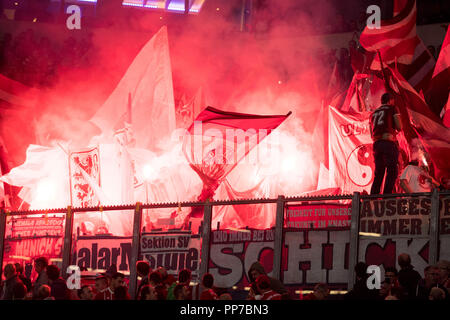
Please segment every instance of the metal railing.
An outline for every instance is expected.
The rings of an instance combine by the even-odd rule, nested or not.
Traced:
[[[23,211],[9,211],[2,210],[0,217],[0,265],[3,266],[5,235],[8,216],[19,216],[41,214],[65,214],[65,226],[62,265],[62,273],[67,276],[65,272],[70,264],[71,256],[74,214],[99,211],[111,211],[134,210],[132,244],[129,285],[131,298],[135,298],[137,283],[137,275],[135,267],[139,254],[139,247],[141,234],[142,214],[144,209],[191,207],[204,206],[204,213],[201,231],[202,245],[199,278],[208,271],[208,267],[211,231],[212,214],[214,206],[264,204],[276,203],[276,215],[274,245],[273,277],[280,279],[281,273],[281,267],[283,232],[286,204],[290,203],[341,200],[351,200],[351,217],[348,278],[348,290],[352,289],[354,282],[354,267],[358,261],[359,228],[360,206],[362,200],[379,198],[420,197],[431,197],[430,234],[430,249],[429,263],[435,263],[438,255],[439,199],[440,195],[450,195],[450,192],[441,193],[436,189],[431,193],[398,194],[386,195],[362,195],[356,191],[353,195],[346,194],[329,196],[291,197],[278,196],[278,198],[270,198],[234,200],[225,200],[198,202],[147,203],[143,204],[139,202],[135,204],[115,206],[101,206],[82,208],[73,208],[69,206],[65,208]]]

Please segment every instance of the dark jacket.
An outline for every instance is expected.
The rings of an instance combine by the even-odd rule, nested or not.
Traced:
[[[44,269],[38,276],[33,286],[33,299],[37,299],[38,295],[38,291],[41,286],[44,285],[49,285],[47,273]]]
[[[270,277],[269,276],[270,282],[270,288],[276,292],[282,295],[284,294],[288,294],[288,291],[284,286],[280,280]],[[255,280],[251,275],[251,270],[255,270],[261,274],[267,275],[265,271],[263,266],[258,262],[254,262],[251,266],[248,272],[248,278],[251,283],[255,282],[256,278]]]
[[[344,297],[345,300],[379,300],[379,290],[373,289],[372,290],[368,288],[367,283],[367,277],[363,277],[365,278],[359,279],[357,280],[354,285],[353,289],[348,292]]]
[[[19,278],[23,283],[26,287],[28,292],[29,291],[32,289],[32,283],[30,279],[26,277],[22,274],[19,274],[18,276]]]
[[[55,300],[69,300],[70,298],[69,292],[66,283],[66,281],[61,277],[51,282],[50,286],[51,290],[51,296],[55,298]]]
[[[17,285],[23,285],[22,281],[19,279],[17,275],[15,275],[9,279],[4,281],[4,285],[2,295],[2,300],[13,300],[14,296],[15,288]]]
[[[420,275],[417,271],[413,269],[413,266],[409,266],[400,270],[398,273],[398,279],[399,283],[405,290],[407,295],[407,299],[412,299],[416,297],[416,293],[418,284],[421,279]]]
[[[146,277],[145,277],[141,280],[137,289],[137,293],[136,297],[139,298],[141,294],[141,291],[144,286],[149,285],[149,280],[147,275]]]
[[[416,298],[420,300],[428,300],[430,291],[432,287],[427,287],[424,279],[422,279],[418,282],[417,293]]]

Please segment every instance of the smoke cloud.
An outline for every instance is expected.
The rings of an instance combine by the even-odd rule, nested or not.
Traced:
[[[223,110],[261,114],[285,114],[292,110],[292,115],[280,128],[284,134],[297,141],[291,145],[300,152],[307,167],[297,166],[291,170],[299,170],[302,177],[309,177],[302,182],[305,191],[315,187],[314,174],[319,169],[314,160],[315,145],[311,135],[322,101],[321,90],[327,85],[332,66],[324,64],[318,55],[327,45],[319,38],[306,35],[315,32],[317,25],[325,24],[334,17],[336,10],[331,1],[319,0],[291,0],[287,1],[254,1],[251,18],[245,26],[251,32],[241,32],[241,1],[206,1],[204,10],[197,16],[184,17],[174,14],[163,14],[143,15],[137,10],[104,10],[104,27],[84,29],[78,32],[68,31],[63,25],[54,27],[46,26],[47,38],[61,40],[53,44],[53,52],[59,52],[62,67],[57,68],[55,82],[43,88],[37,111],[32,117],[36,127],[35,137],[29,136],[29,143],[50,145],[62,140],[70,143],[72,148],[85,147],[92,137],[99,133],[97,128],[88,121],[113,90],[138,52],[162,25],[168,26],[175,101],[180,101],[182,97],[191,98],[200,87],[206,92],[206,104]],[[36,29],[36,36],[43,35]]]

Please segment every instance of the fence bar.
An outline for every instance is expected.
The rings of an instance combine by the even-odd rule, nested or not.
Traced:
[[[5,238],[7,217],[6,216],[6,212],[4,208],[2,208],[0,214],[0,281],[1,283],[3,268],[3,260],[4,248],[4,244]]]
[[[199,274],[199,281],[208,270],[208,265],[210,249],[211,224],[212,220],[212,206],[207,199],[206,205],[204,208],[204,218],[202,226],[202,232],[201,237],[202,241],[201,248],[201,258]]]
[[[349,252],[349,256],[348,287],[349,292],[353,287],[355,279],[355,275],[354,268],[358,260],[359,249],[358,245],[359,239],[360,201],[360,192],[355,192],[352,199],[352,205],[351,203],[352,209],[351,219],[350,238]]]
[[[139,253],[140,239],[142,219],[142,207],[140,202],[137,202],[134,212],[133,229],[132,247],[131,252],[130,267],[129,265],[130,270],[129,285],[130,290],[129,291],[130,295],[133,300],[137,298],[137,274],[136,265]]]
[[[272,277],[280,280],[281,276],[281,267],[282,249],[283,229],[284,221],[284,217],[285,197],[281,195],[277,198],[276,221],[274,239],[274,253],[273,270]]]
[[[439,231],[438,229],[440,216],[439,207],[439,189],[434,189],[432,193],[431,200],[430,228],[429,237],[430,237],[429,248],[429,264],[435,264],[438,259],[438,251]]]
[[[260,199],[230,200],[225,200],[211,201],[208,203],[214,206],[223,205],[240,205],[253,204],[276,203],[279,199],[258,198]],[[170,203],[161,203],[141,204],[143,209],[171,208],[201,206],[206,206],[208,202],[174,202]],[[352,199],[352,195],[335,195],[331,196],[320,196],[286,197],[285,200],[291,202],[304,202],[326,200],[324,201],[333,200],[339,200]],[[51,209],[11,211],[11,215],[19,216],[21,215],[42,214],[46,213],[50,214],[55,213],[66,213],[66,208],[59,208],[57,209]],[[113,211],[134,210],[135,205],[119,205],[117,206],[104,206],[101,208],[105,211]],[[72,207],[72,211],[79,213],[96,211],[100,211],[100,206],[94,207]],[[424,195],[424,193],[419,194],[413,194],[416,195]]]
[[[66,215],[65,224],[64,245],[63,250],[62,267],[61,274],[64,279],[65,279],[70,275],[68,274],[67,273],[67,268],[69,267],[70,263],[72,247],[72,242],[73,222],[74,218],[73,215],[73,211],[71,206],[67,207]]]

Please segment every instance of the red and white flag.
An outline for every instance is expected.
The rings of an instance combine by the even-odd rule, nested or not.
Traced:
[[[408,2],[408,0],[395,0],[394,3],[394,7],[393,11],[394,13],[393,15],[394,17],[401,13],[401,12],[405,7]]]
[[[400,63],[408,64],[412,62],[415,49],[417,45],[418,41],[416,33],[416,17],[417,15],[416,4],[414,0],[408,0],[406,4],[399,14],[388,20],[381,21],[381,27],[372,29],[366,26],[360,37],[360,43],[366,50],[374,52],[380,51],[384,63],[389,64],[394,63],[396,59]],[[372,69],[380,69],[380,61],[376,56],[372,64]]]
[[[390,79],[390,86],[395,93],[399,95],[396,99],[396,104],[402,116],[407,118],[401,118],[405,125],[404,131],[409,141],[414,137],[409,134],[407,129],[412,129],[420,140],[426,150],[430,156],[430,159],[433,163],[435,168],[435,177],[439,179],[441,177],[450,174],[450,162],[447,160],[450,159],[450,129],[443,126],[440,118],[433,113],[424,100],[410,84],[396,71],[389,68],[386,71]]]
[[[444,125],[448,128],[450,128],[450,92],[449,95],[447,103],[445,107],[445,108],[442,109],[441,115],[443,122]]]
[[[438,59],[435,66],[430,85],[430,89],[425,95],[427,101],[430,107],[436,115],[445,116],[442,114],[443,108],[449,103],[447,103],[450,90],[450,28],[448,28]]]
[[[339,187],[344,192],[366,191],[370,193],[370,189],[374,176],[374,161],[372,147],[373,142],[370,135],[369,124],[369,112],[354,112],[350,113],[338,110],[330,106],[329,111],[329,187]]]
[[[429,84],[435,63],[435,59],[427,49],[419,37],[416,32],[416,25],[417,9],[415,0],[394,0],[394,18],[382,21],[379,29],[373,29],[365,28],[360,37],[360,43],[366,50],[374,52],[379,51],[384,64],[394,67],[396,66],[405,79],[418,91],[426,91]],[[371,66],[372,70],[381,70],[378,54],[374,59]]]
[[[217,188],[226,177],[244,157],[287,118],[291,112],[285,115],[259,115],[239,113],[222,111],[211,107],[206,107],[197,117],[193,124],[189,127],[188,132],[184,140],[183,151],[191,167],[199,176],[203,183],[203,188],[202,192],[198,198],[199,201],[204,201],[213,196]],[[194,217],[202,213],[198,210],[194,210]]]

